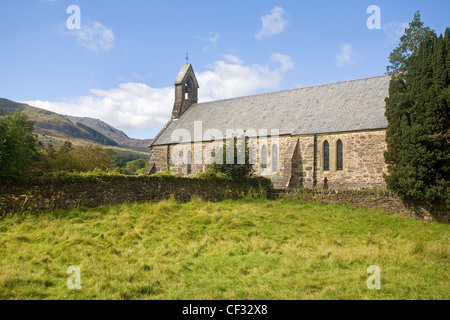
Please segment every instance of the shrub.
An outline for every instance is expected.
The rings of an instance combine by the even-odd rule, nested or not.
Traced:
[[[249,138],[245,137],[244,141],[238,141],[237,136],[233,140],[234,154],[233,163],[229,163],[227,162],[227,151],[230,147],[230,140],[224,141],[222,149],[222,163],[219,164],[215,162],[206,167],[211,171],[217,173],[223,173],[234,181],[243,181],[252,176],[254,171],[253,166],[250,162],[250,151],[248,145],[248,139]],[[238,157],[238,150],[242,149],[240,144],[245,143],[245,159],[244,164],[239,164]]]
[[[53,152],[53,148],[50,144],[46,153],[42,156],[41,160],[36,169],[37,171],[48,172],[68,171],[71,172],[85,172],[92,171],[96,169],[105,170],[109,170],[113,168],[112,159],[112,153],[98,146],[89,145],[80,147],[74,150],[70,144],[66,144],[56,152]]]
[[[33,122],[29,120],[27,115],[16,112],[15,113],[6,115],[0,115],[0,177],[8,179],[24,175],[29,172],[30,166],[32,162],[38,159],[38,141],[36,136],[32,133],[33,129]]]

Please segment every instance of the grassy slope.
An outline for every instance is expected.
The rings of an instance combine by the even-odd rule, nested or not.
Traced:
[[[132,158],[138,158],[149,159],[149,152],[140,151],[131,149],[128,147],[122,147],[106,146],[94,143],[90,141],[79,139],[74,139],[70,139],[74,147],[80,147],[88,144],[97,145],[105,149],[111,149],[120,155],[129,156]],[[54,147],[56,149],[60,148],[64,143],[68,139],[64,138],[53,137],[38,135],[39,140],[42,142],[45,148],[46,148],[50,142]]]
[[[66,140],[70,140],[72,143],[77,144],[95,143],[94,138],[89,132],[79,127],[74,123],[62,115],[46,110],[0,98],[0,111],[11,112],[17,110],[28,115],[31,120],[35,121],[34,127],[34,131],[45,144],[56,141],[55,147],[59,147]],[[147,148],[151,140],[141,140],[128,138],[129,140],[124,141],[122,140],[118,141],[123,147],[128,149],[133,148],[131,152],[135,151],[149,153]],[[110,126],[98,120],[95,120],[106,126]],[[58,146],[59,141],[64,141],[59,145]],[[137,148],[136,146],[140,146],[142,148]],[[130,142],[130,146],[126,145]],[[96,127],[91,128],[96,129]]]
[[[250,201],[206,203],[196,200],[183,205],[170,200],[151,204],[108,206],[96,209],[82,209],[50,212],[39,215],[18,215],[0,219],[0,299],[40,299],[45,298],[78,299],[90,298],[123,299],[393,299],[449,299],[449,226],[435,223],[428,223],[382,212],[284,200],[274,201]],[[68,265],[78,265],[81,269],[82,290],[70,292],[66,286]],[[382,290],[368,290],[366,268],[371,265],[378,265],[382,270]]]
[[[136,148],[138,150],[142,150],[147,151],[152,139],[145,139],[145,140],[129,138],[123,131],[119,130],[100,120],[86,117],[77,117],[69,116],[65,115],[64,117],[75,123],[79,122],[94,129],[117,142],[120,145],[124,145],[128,147]]]

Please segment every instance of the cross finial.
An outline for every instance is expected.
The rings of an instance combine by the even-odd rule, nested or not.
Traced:
[[[189,57],[187,52],[186,54],[186,58],[185,56],[186,62],[187,65],[189,62]]]

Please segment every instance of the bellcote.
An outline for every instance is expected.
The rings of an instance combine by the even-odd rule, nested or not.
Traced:
[[[186,111],[189,106],[198,102],[198,90],[199,86],[193,69],[191,64],[185,64],[182,68],[175,81],[175,101],[172,115],[172,119],[177,119]]]

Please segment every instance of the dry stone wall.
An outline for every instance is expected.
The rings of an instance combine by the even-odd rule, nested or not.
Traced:
[[[10,212],[35,211],[58,208],[62,209],[80,206],[89,207],[95,207],[108,204],[113,204],[158,201],[174,196],[177,201],[188,201],[195,195],[206,201],[218,201],[229,198],[234,199],[246,193],[250,187],[246,186],[241,187],[206,179],[174,177],[142,176],[110,176],[91,180],[81,179],[74,181],[56,178],[49,181],[34,183],[13,187],[0,185],[0,216]]]

